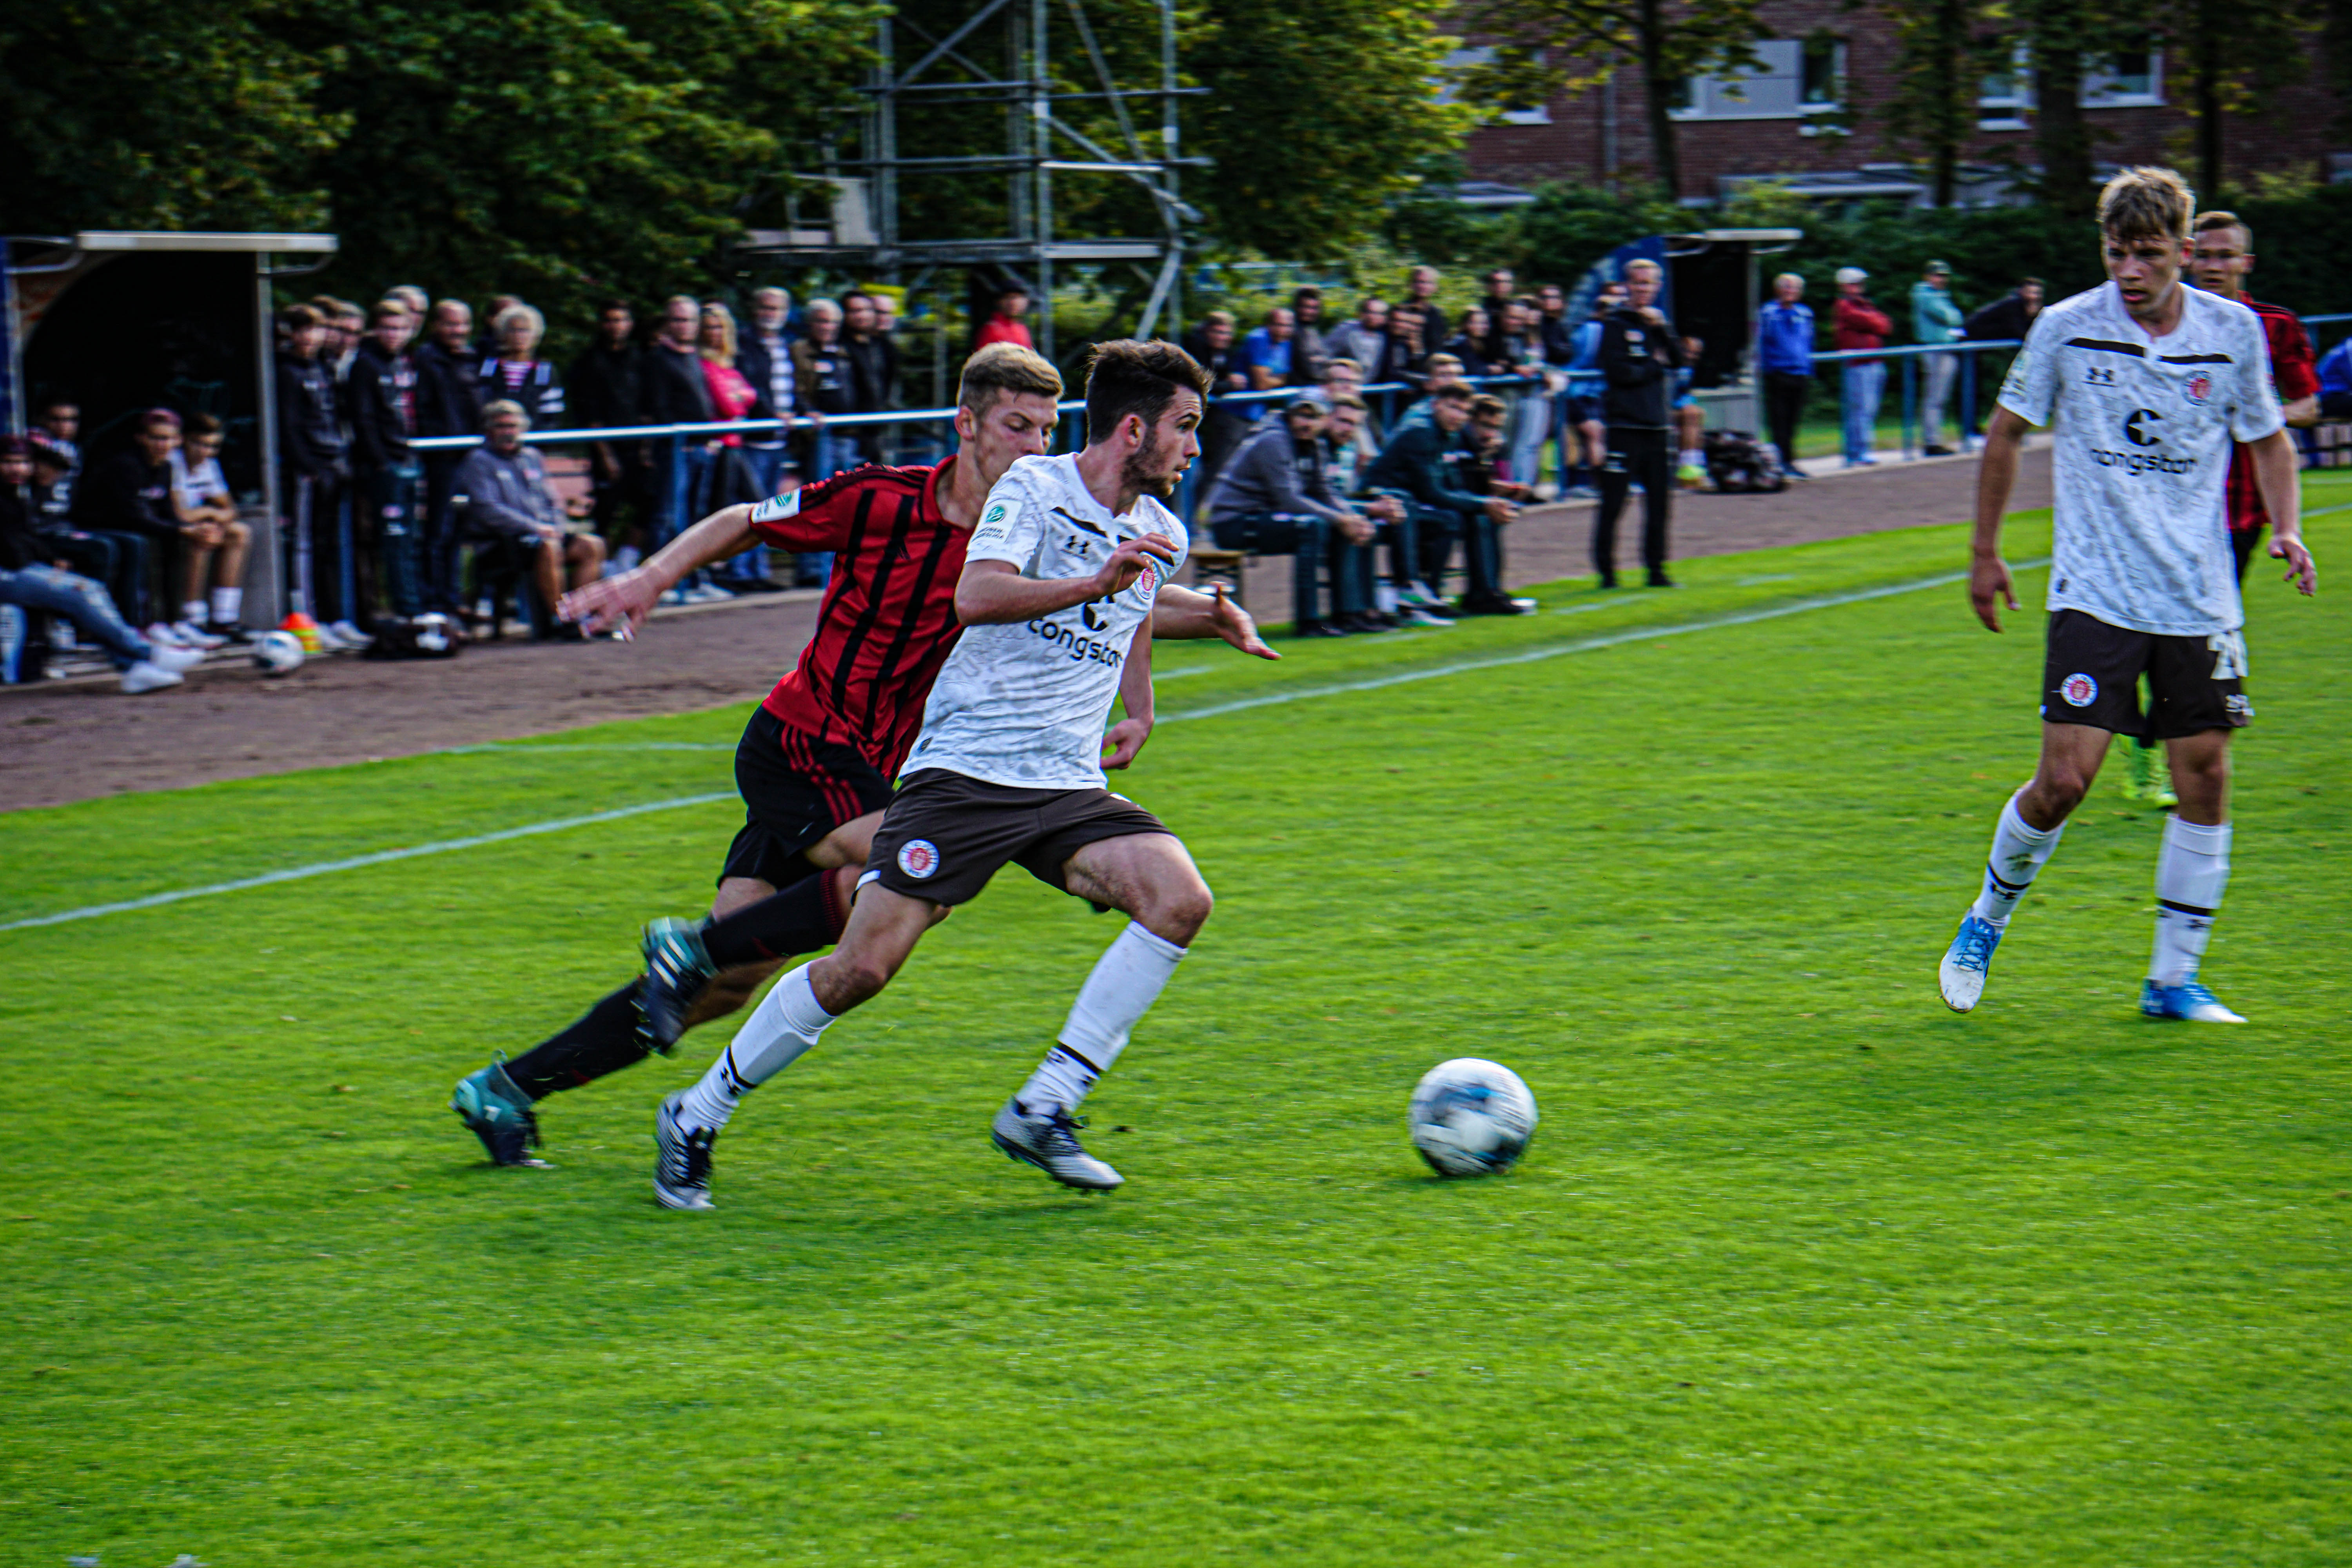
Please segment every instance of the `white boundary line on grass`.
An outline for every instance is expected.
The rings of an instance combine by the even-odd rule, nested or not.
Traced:
[[[131,900],[0,923],[0,931],[58,924],[116,913],[145,910],[195,898],[299,880],[331,873],[483,846],[652,813],[737,799],[736,791],[698,795],[604,811],[452,840],[429,843],[277,871],[196,888],[168,891]]]
[[[1159,723],[1201,719],[1324,697],[1379,689],[1462,673],[1534,663],[1567,655],[1775,619],[1819,609],[1836,607],[1965,582],[1969,573],[1956,572],[1907,582],[1682,623],[1627,630],[1574,641],[1344,683],[1285,690],[1160,716]],[[2048,557],[2015,564],[2013,572],[2030,571],[2050,564]]]
[[[1285,690],[1161,716],[1160,723],[1203,719],[1248,710],[1382,689],[1446,676],[1537,662],[1571,654],[1759,622],[1903,595],[1966,581],[1964,571],[1684,623],[1638,628],[1571,642],[1355,681]],[[47,926],[118,913],[146,910],[192,899],[278,884],[425,856],[460,850],[652,813],[737,799],[734,791],[691,795],[286,869],[238,879],[0,923],[0,931]],[[637,742],[627,746],[493,744],[450,749],[458,752],[480,751],[572,751],[635,749],[730,749],[721,743]],[[2045,557],[2016,565],[2014,571],[2030,571],[2050,563]]]

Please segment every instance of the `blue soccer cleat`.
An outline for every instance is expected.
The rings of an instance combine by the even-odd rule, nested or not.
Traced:
[[[2001,939],[2002,929],[1980,919],[1971,912],[1965,917],[1939,967],[1939,986],[1943,1001],[1954,1011],[1963,1013],[1972,1010],[1982,995],[1992,954]]]
[[[2214,1023],[2241,1024],[2247,1020],[2221,1004],[2209,988],[2193,975],[2179,985],[2164,986],[2150,979],[2145,983],[2139,1005],[2144,1016],[2153,1018]]]
[[[541,1141],[531,1101],[505,1072],[503,1055],[499,1060],[459,1081],[453,1092],[450,1108],[479,1139],[493,1163],[501,1166],[545,1168],[547,1163],[530,1152]]]

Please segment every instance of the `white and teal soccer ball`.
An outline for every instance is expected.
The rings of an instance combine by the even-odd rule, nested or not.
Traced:
[[[267,676],[281,676],[299,668],[304,661],[304,649],[299,637],[293,633],[283,630],[269,630],[254,639],[251,649],[252,662]]]
[[[1490,1060],[1465,1058],[1443,1062],[1423,1077],[1413,1092],[1409,1113],[1412,1140],[1425,1162],[1442,1176],[1457,1177],[1500,1173],[1512,1168],[1524,1153],[1538,1120],[1536,1101],[1525,1082],[1510,1069]]]

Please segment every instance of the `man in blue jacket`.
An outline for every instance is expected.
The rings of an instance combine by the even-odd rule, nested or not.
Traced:
[[[1463,614],[1510,616],[1525,612],[1501,590],[1498,527],[1516,519],[1517,510],[1507,499],[1479,495],[1463,487],[1458,469],[1472,454],[1460,434],[1470,416],[1475,395],[1470,386],[1456,383],[1430,395],[1430,422],[1399,429],[1364,476],[1369,488],[1402,499],[1419,532],[1430,584],[1441,578],[1455,536],[1464,537],[1468,587],[1458,606]]]
[[[1795,479],[1808,477],[1797,465],[1797,434],[1812,381],[1815,325],[1811,309],[1801,302],[1804,280],[1795,273],[1783,273],[1774,280],[1774,297],[1759,312],[1759,364],[1763,377],[1768,429],[1782,470]]]

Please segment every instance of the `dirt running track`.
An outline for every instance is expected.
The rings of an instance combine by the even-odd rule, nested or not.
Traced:
[[[759,699],[796,656],[814,625],[815,595],[801,592],[710,609],[663,613],[636,642],[581,645],[478,644],[453,661],[376,664],[348,658],[316,660],[290,677],[267,681],[242,662],[194,672],[181,689],[127,699],[108,680],[0,688],[0,810],[52,805],[100,796],[401,755],[635,717],[695,710]],[[1687,558],[1968,519],[1977,464],[1971,457],[1829,475],[1777,496],[1676,496],[1674,554]],[[1507,533],[1509,578],[1517,584],[1588,574],[1589,502],[1534,509]],[[1275,558],[1250,570],[1248,601],[1274,619],[1287,616],[1287,563]],[[2026,454],[2012,506],[2024,510],[2050,505],[2050,457],[2045,449]],[[1638,516],[1620,528],[1629,562],[1638,549]]]

